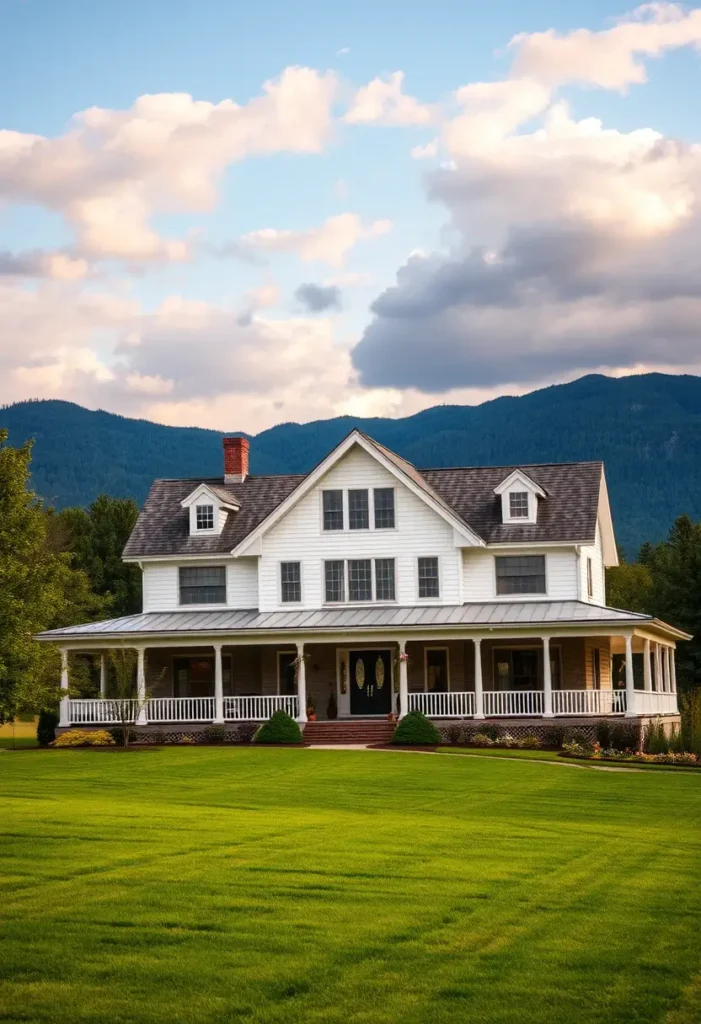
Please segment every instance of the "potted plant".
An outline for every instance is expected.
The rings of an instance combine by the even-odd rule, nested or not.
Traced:
[[[307,699],[307,717],[308,721],[316,721],[316,708],[313,700],[310,696]]]
[[[338,706],[335,692],[332,691],[329,697],[327,708],[327,718],[331,720],[338,718]]]

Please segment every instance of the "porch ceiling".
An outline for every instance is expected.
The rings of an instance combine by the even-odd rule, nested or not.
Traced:
[[[80,639],[132,638],[159,635],[222,634],[246,636],[290,632],[311,634],[347,631],[371,632],[377,630],[439,629],[453,626],[495,628],[513,625],[521,629],[525,626],[541,627],[582,625],[607,627],[628,625],[634,628],[656,623],[651,616],[602,607],[576,601],[474,602],[462,605],[345,607],[277,612],[261,612],[256,609],[232,610],[154,612],[64,628],[39,634],[38,639],[49,641]],[[670,627],[663,627],[680,636],[679,632]]]

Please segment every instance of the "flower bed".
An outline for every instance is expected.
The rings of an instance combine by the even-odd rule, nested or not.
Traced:
[[[621,750],[613,748],[605,748],[596,742],[590,748],[578,742],[570,742],[563,745],[563,756],[574,757],[579,759],[634,764],[660,765],[701,768],[701,759],[694,753],[683,751],[671,751],[664,753],[651,753],[640,750]]]

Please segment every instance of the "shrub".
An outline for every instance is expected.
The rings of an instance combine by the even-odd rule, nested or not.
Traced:
[[[574,743],[586,749],[592,745],[587,735],[580,730],[576,729],[568,728],[565,732],[563,743],[563,747],[566,748],[568,744]]]
[[[244,722],[239,725],[236,732],[236,741],[242,743],[251,743],[259,727],[256,723],[250,722]]]
[[[602,748],[607,749],[612,746],[611,733],[611,723],[607,721],[599,721],[596,725],[596,735],[597,741]]]
[[[502,726],[494,724],[485,724],[479,727],[479,732],[489,737],[492,741],[496,741],[504,735],[504,729]]]
[[[195,745],[196,741],[192,735],[187,733],[183,733],[178,737],[177,741],[178,745]]]
[[[495,741],[490,738],[486,733],[480,731],[472,735],[470,739],[470,745],[477,747],[489,747],[493,746]]]
[[[565,737],[565,727],[558,725],[552,725],[541,728],[541,738],[542,746],[546,747],[561,748]]]
[[[630,750],[634,751],[640,748],[640,728],[638,724],[618,722],[611,727],[611,746],[616,749],[623,750]]]
[[[670,745],[665,730],[664,725],[660,719],[656,719],[647,725],[644,732],[642,748],[645,752],[653,754],[666,754],[669,750]]]
[[[258,743],[278,744],[301,743],[303,737],[298,724],[293,718],[282,710],[278,710],[258,729],[253,738],[253,742]]]
[[[74,729],[66,732],[55,739],[50,745],[56,748],[85,747],[88,746],[114,746],[115,742],[110,733],[105,730],[97,730],[93,731]]]
[[[540,749],[542,745],[540,738],[534,734],[526,734],[517,741],[517,746],[522,749]]]
[[[37,740],[40,747],[47,747],[56,739],[55,732],[59,719],[58,715],[52,711],[41,711],[39,717],[37,728]]]
[[[580,757],[590,756],[591,752],[590,748],[586,747],[580,743],[574,740],[570,740],[563,743],[563,750],[571,756]]]
[[[457,724],[450,724],[445,731],[445,740],[448,745],[456,745],[460,744],[463,737],[463,730],[461,726]]]
[[[204,741],[207,743],[223,743],[226,738],[226,729],[224,725],[209,725],[204,728],[203,733]]]
[[[411,711],[397,724],[391,743],[399,745],[415,745],[438,746],[441,741],[440,733],[434,724],[421,711]]]

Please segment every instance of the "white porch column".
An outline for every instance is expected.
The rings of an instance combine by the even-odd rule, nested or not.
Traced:
[[[484,708],[483,679],[482,672],[481,638],[473,638],[474,652],[474,675],[475,697],[475,719],[485,719]]]
[[[655,687],[657,692],[662,692],[663,688],[662,679],[662,670],[661,645],[656,641],[654,654],[655,660]]]
[[[664,692],[671,692],[671,682],[670,659],[670,650],[668,646],[664,646],[663,651],[663,664],[664,686]]]
[[[677,694],[676,662],[676,648],[670,648],[671,683],[671,688],[673,693]]]
[[[546,636],[542,637],[543,649],[543,672],[544,694],[544,717],[553,717],[552,692],[552,677],[550,653],[550,638]]]
[[[304,655],[304,642],[297,642],[297,656],[296,675],[297,689],[298,711],[297,720],[300,724],[308,722],[307,713],[306,670]]]
[[[650,641],[648,638],[644,638],[644,645],[643,667],[644,671],[644,690],[650,692],[652,689],[651,656]]]
[[[100,656],[100,696],[103,700],[107,694],[107,652],[103,651]]]
[[[145,647],[137,647],[137,699],[139,703],[139,708],[135,723],[139,725],[145,725],[148,721],[145,703],[146,699],[145,657]]]
[[[401,657],[406,655],[406,639],[398,640],[399,652],[399,719],[403,718],[408,712],[408,664],[405,657]]]
[[[60,648],[61,664],[60,687],[64,694],[60,702],[60,708],[59,727],[67,727],[70,725],[69,714],[69,700],[68,696],[69,682],[68,653],[67,649]]]
[[[625,636],[625,655],[626,659],[625,666],[626,692],[626,717],[635,717],[635,699],[632,644],[632,635]]]
[[[215,705],[214,722],[220,724],[224,724],[223,687],[222,652],[222,644],[214,644],[214,664],[215,672],[214,687]]]

